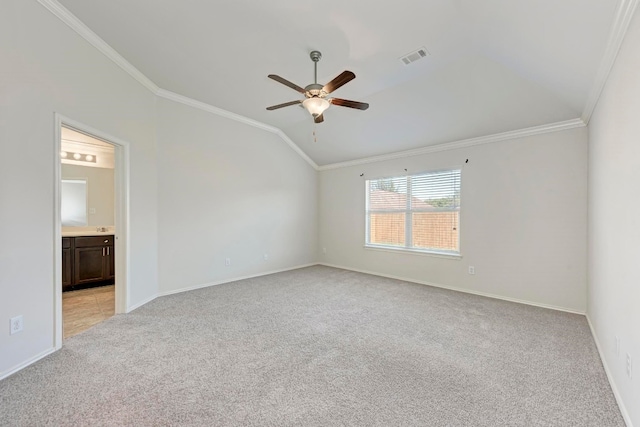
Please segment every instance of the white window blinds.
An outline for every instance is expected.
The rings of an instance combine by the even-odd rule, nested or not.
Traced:
[[[407,176],[366,180],[366,245],[410,250],[459,254],[459,228],[461,171],[457,170],[437,171]]]

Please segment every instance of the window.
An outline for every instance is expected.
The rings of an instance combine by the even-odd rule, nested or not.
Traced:
[[[436,171],[407,176],[366,180],[366,246],[459,255],[460,182],[461,178],[461,170]]]

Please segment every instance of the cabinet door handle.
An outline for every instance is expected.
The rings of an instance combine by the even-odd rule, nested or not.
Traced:
[[[105,255],[105,249],[103,246],[102,250],[103,258]]]
[[[110,247],[107,247],[107,255],[110,255]]]

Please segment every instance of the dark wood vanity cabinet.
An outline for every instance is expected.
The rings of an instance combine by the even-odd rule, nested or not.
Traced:
[[[73,285],[73,247],[72,249],[73,238],[68,237],[64,237],[62,240],[62,284],[63,290],[70,289]]]
[[[103,236],[87,236],[68,238],[63,238],[63,290],[84,287],[88,285],[100,282],[112,282],[115,276],[114,263],[114,235],[105,235]],[[71,281],[65,281],[66,260],[65,257],[65,244],[64,239],[70,239],[69,246],[71,262]]]

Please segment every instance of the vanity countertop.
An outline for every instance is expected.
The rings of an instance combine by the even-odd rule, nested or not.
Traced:
[[[114,235],[115,231],[111,230],[111,231],[102,232],[94,231],[62,231],[61,233],[62,237],[68,237],[91,236],[101,236]]]
[[[69,237],[92,236],[100,236],[115,235],[115,227],[111,226],[98,227],[94,226],[70,227],[64,227],[63,225],[61,232],[62,237]]]

